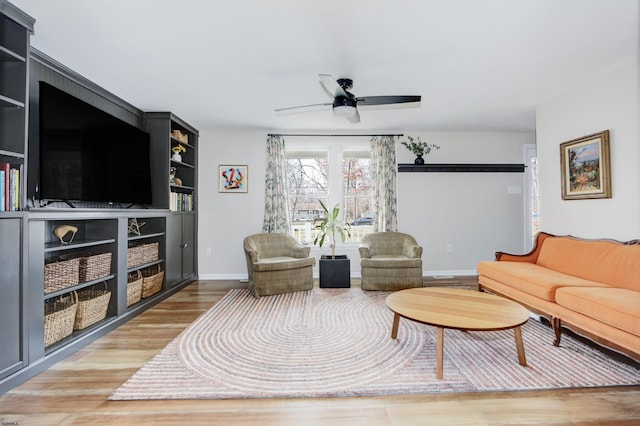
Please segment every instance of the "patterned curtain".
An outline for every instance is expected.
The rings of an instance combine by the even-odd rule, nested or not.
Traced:
[[[262,233],[290,233],[290,221],[288,207],[288,196],[284,150],[284,139],[280,136],[272,135],[267,138],[266,150],[267,156],[267,166],[265,174],[265,198],[264,217]]]
[[[395,149],[395,141],[393,136],[377,136],[371,139],[372,171],[371,175],[373,190],[373,215],[374,219],[373,228],[374,232],[387,231],[397,231],[397,197],[396,193],[397,177],[397,169]]]

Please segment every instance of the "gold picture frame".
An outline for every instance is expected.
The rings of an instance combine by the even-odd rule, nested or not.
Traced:
[[[562,200],[606,198],[611,198],[610,155],[609,130],[600,132],[569,141],[560,144],[561,176]]]

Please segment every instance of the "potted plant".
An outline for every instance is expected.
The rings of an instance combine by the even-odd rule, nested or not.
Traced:
[[[429,154],[432,149],[440,149],[440,146],[421,141],[419,137],[415,139],[411,136],[407,136],[408,141],[401,141],[402,146],[403,145],[418,157],[414,161],[415,165],[420,165],[424,164],[424,160],[422,157]]]
[[[331,256],[322,255],[319,262],[319,267],[320,287],[341,288],[346,288],[350,287],[350,262],[346,255],[340,255],[336,256],[335,252],[336,244],[336,240],[339,236],[343,242],[350,236],[350,225],[340,218],[340,209],[339,204],[335,205],[331,212],[327,208],[324,203],[320,201],[321,206],[324,211],[324,218],[320,223],[314,227],[319,231],[314,240],[314,244],[318,244],[321,248],[328,238],[331,251]]]

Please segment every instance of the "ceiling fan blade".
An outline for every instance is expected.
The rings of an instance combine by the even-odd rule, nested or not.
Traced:
[[[324,109],[327,109],[327,107],[332,107],[333,103],[322,103],[320,104],[313,104],[300,106],[290,107],[275,109],[275,112],[284,114],[289,113],[294,113],[307,112]]]
[[[330,97],[334,98],[338,96],[342,96],[347,97],[347,94],[343,88],[339,85],[334,77],[330,75],[324,74],[319,74],[320,82],[321,85]]]
[[[406,103],[421,102],[421,96],[369,96],[367,97],[357,97],[356,100],[358,106],[365,106],[382,105],[395,104]]]
[[[356,110],[355,114],[352,116],[347,118],[348,121],[353,124],[356,124],[360,122],[360,116],[358,111]]]

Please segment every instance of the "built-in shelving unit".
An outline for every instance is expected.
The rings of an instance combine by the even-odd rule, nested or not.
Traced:
[[[9,174],[18,175],[17,201],[9,207],[3,202],[0,207],[0,319],[2,340],[0,346],[0,381],[24,368],[28,364],[27,319],[28,313],[24,307],[26,264],[24,260],[26,247],[24,243],[25,233],[25,216],[22,210],[25,204],[24,187],[25,166],[27,151],[27,126],[29,51],[29,38],[33,31],[34,19],[4,0],[0,0],[0,164],[0,170],[5,169],[5,165],[17,171]],[[7,195],[5,187],[0,185],[1,199],[4,201]],[[5,170],[3,179],[10,179]]]
[[[525,169],[524,164],[456,164],[452,163],[442,164],[424,164],[420,165],[407,163],[405,164],[398,164],[398,172],[480,172],[503,173],[523,173]]]
[[[196,279],[197,191],[197,164],[198,130],[169,112],[146,113],[29,46],[29,38],[35,21],[4,0],[0,0],[0,163],[9,163],[20,170],[20,208],[15,211],[0,211],[0,323],[3,327],[0,349],[0,394],[23,382],[174,293]],[[62,203],[42,203],[38,201],[39,163],[39,85],[42,80],[115,117],[150,134],[150,157],[152,204],[144,207],[130,206],[120,209],[102,205],[69,206]],[[51,334],[45,343],[45,305],[56,300],[69,300],[70,295],[91,290],[108,290],[110,296],[105,316],[94,322],[77,326],[70,334],[52,342]],[[79,273],[77,281],[66,281],[60,286],[45,286],[46,264],[81,258],[85,265],[94,260],[100,264],[95,275]],[[129,274],[151,270],[163,272],[151,275],[162,284],[157,291],[130,304],[127,292]],[[129,248],[139,245],[153,246],[157,252],[152,259],[133,265],[127,263]],[[73,241],[60,241],[53,231],[58,225],[69,225],[77,229]],[[130,232],[129,222],[134,219],[141,225],[138,232]],[[182,146],[181,158],[171,158],[174,146]],[[177,196],[189,201],[173,204],[169,201]],[[171,182],[171,168],[176,170]]]
[[[36,282],[43,282],[43,295],[44,303],[53,303],[58,300],[70,297],[72,293],[92,288],[106,289],[111,293],[105,321],[117,314],[117,300],[118,288],[116,279],[117,263],[117,241],[118,219],[88,219],[84,220],[54,219],[53,220],[35,221],[30,222],[31,230],[30,234],[34,242],[39,239],[36,233],[44,232],[43,239],[44,243],[42,251],[44,259],[44,264],[54,268],[64,260],[85,258],[96,255],[109,254],[109,260],[110,264],[102,267],[103,273],[93,279],[83,280],[79,273],[77,283],[58,290],[47,291],[47,278],[43,268],[43,275],[29,275],[32,287]],[[78,229],[71,243],[61,243],[53,233],[54,228],[59,225],[70,225]],[[80,336],[88,333],[101,324],[99,322],[88,327],[74,331],[70,336],[44,347],[46,352],[54,350],[59,346],[67,344],[69,340],[76,339]],[[30,262],[39,262],[34,258],[40,256],[34,255]],[[36,253],[38,247],[33,247],[32,253]]]

